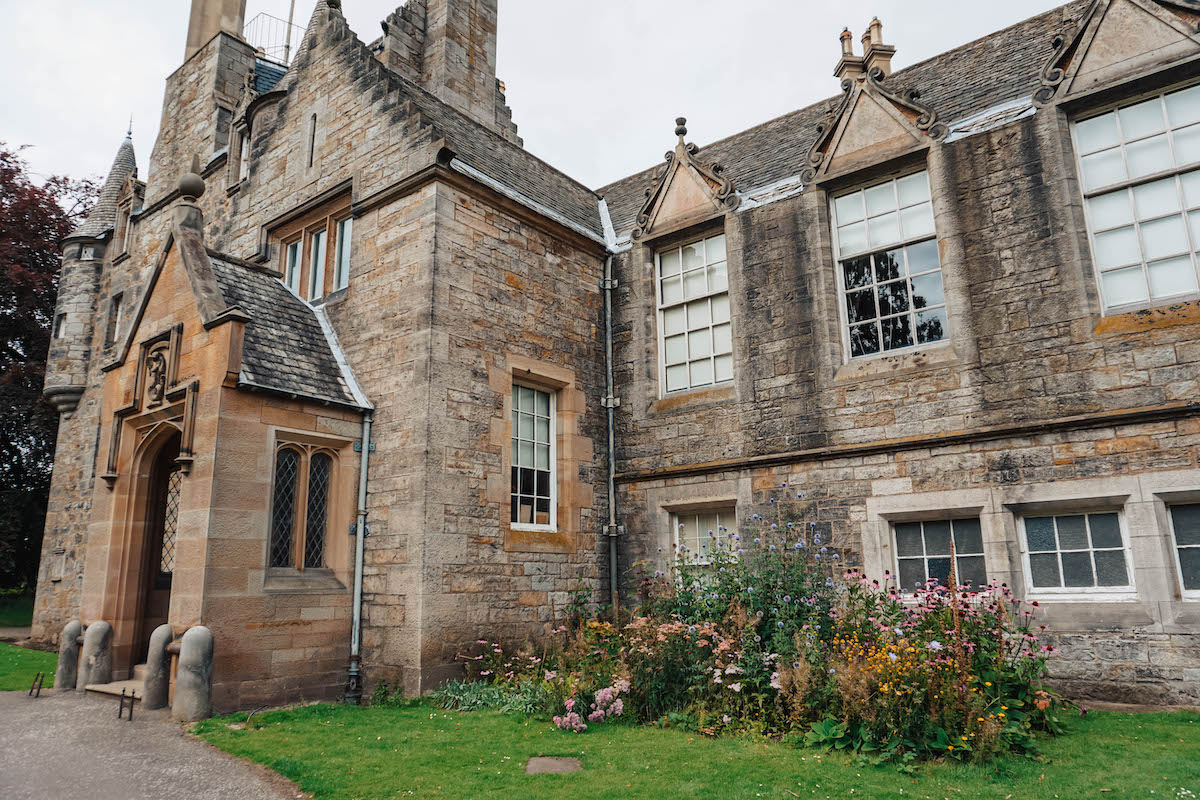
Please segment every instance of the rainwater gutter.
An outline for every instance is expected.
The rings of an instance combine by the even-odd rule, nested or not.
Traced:
[[[361,658],[362,599],[363,591],[364,543],[367,527],[367,495],[369,455],[372,448],[371,431],[373,419],[373,411],[365,411],[362,418],[361,455],[359,477],[357,521],[355,527],[355,565],[353,589],[351,648],[349,670],[344,698],[346,702],[356,704],[361,702],[363,692],[360,666]]]

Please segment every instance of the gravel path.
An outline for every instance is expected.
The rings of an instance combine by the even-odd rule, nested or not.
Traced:
[[[22,692],[0,692],[0,798],[7,800],[251,800],[293,800],[303,796],[294,785],[267,770],[231,757],[187,735],[181,726],[170,722],[167,710],[151,712],[135,711],[134,721],[116,720],[117,700],[51,691],[34,700]]]

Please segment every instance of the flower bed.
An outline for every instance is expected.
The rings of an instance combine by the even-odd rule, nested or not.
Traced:
[[[713,532],[707,565],[689,565],[686,547],[674,571],[644,580],[639,612],[619,627],[595,618],[552,630],[544,641],[511,648],[500,642],[480,641],[481,652],[464,657],[472,685],[457,684],[439,693],[445,705],[464,709],[463,697],[487,691],[538,697],[559,728],[579,732],[620,720],[690,727],[710,735],[753,732],[795,743],[856,751],[873,760],[909,762],[925,755],[977,760],[1006,752],[1035,755],[1035,731],[1058,732],[1059,699],[1044,685],[1046,658],[1052,649],[1040,644],[1032,607],[1023,606],[1004,585],[947,588],[931,583],[902,595],[889,574],[882,583],[839,567],[840,557],[811,527],[779,522],[768,524],[756,515],[752,533]]]

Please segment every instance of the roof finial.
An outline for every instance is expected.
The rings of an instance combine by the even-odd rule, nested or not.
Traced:
[[[178,187],[180,195],[188,202],[194,202],[205,193],[205,183],[200,173],[201,167],[198,154],[194,154],[190,170],[181,176]]]
[[[132,139],[132,133],[133,115],[131,112],[129,120],[129,124],[127,132],[127,139]]]
[[[675,132],[680,138],[681,143],[688,132],[686,126],[687,119],[683,117],[676,118],[676,127]]]

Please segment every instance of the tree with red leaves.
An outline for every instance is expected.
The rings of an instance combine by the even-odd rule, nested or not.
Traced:
[[[58,421],[57,412],[41,398],[55,304],[60,257],[60,243],[91,208],[100,189],[96,181],[53,177],[40,184],[34,181],[20,153],[0,141],[0,588],[32,588],[36,580]]]

